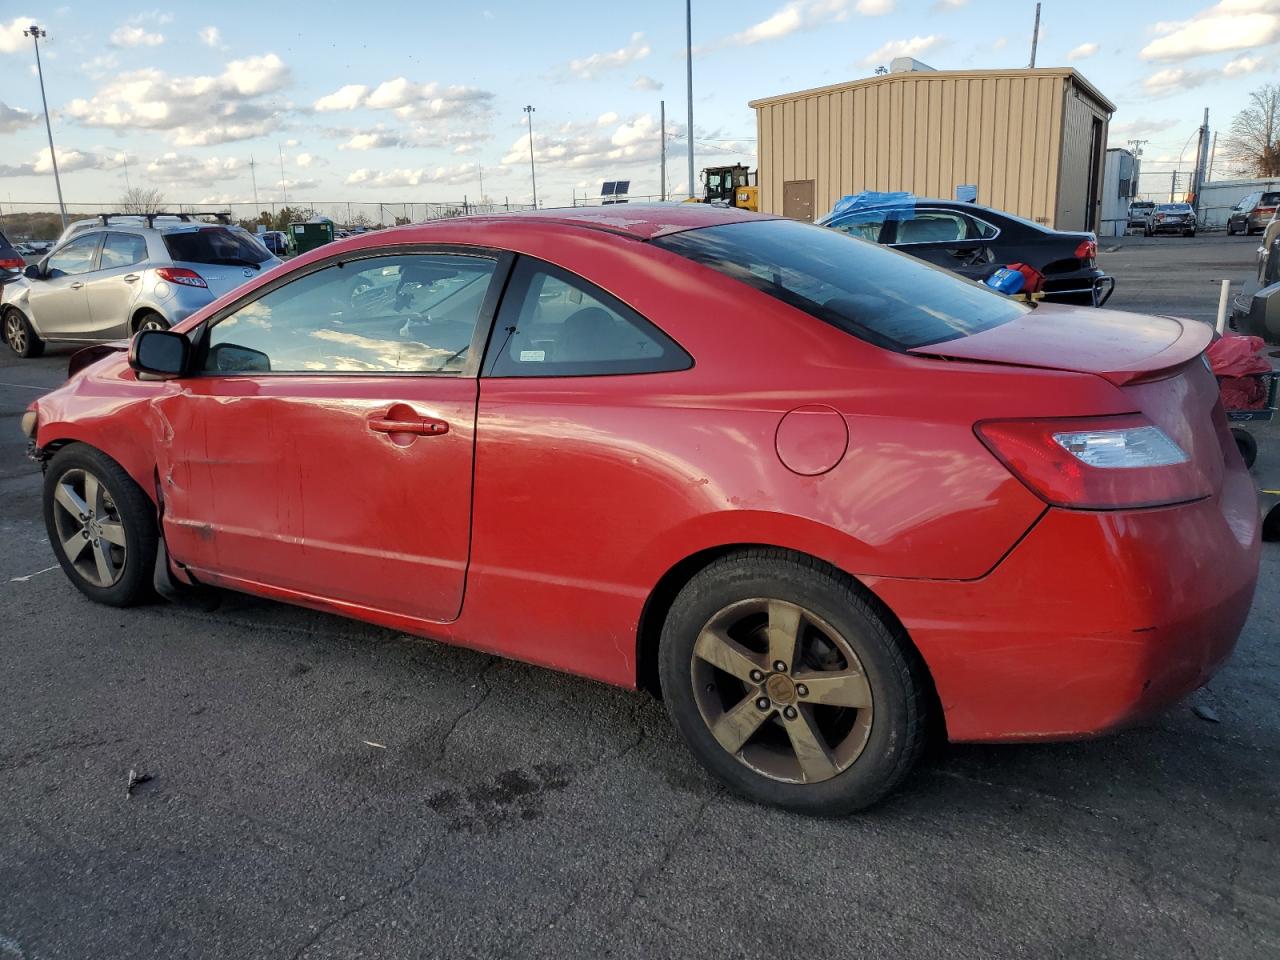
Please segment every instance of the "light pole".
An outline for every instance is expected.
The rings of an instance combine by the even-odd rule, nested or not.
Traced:
[[[522,109],[528,116],[528,124],[529,140],[533,205],[537,210],[536,177],[536,168],[534,162],[534,145],[532,129],[532,114],[536,109],[531,105],[527,105]]]
[[[693,88],[691,21],[691,0],[686,0],[687,84],[688,189],[689,196],[694,197],[694,180],[695,172],[693,126]]]
[[[60,178],[57,166],[48,107],[43,80],[42,67],[39,50],[39,39],[47,36],[47,32],[33,23],[23,31],[24,37],[31,37],[34,41],[38,75],[50,152],[50,159],[53,171],[58,199],[62,226],[65,231],[67,225],[67,215],[60,184]]]

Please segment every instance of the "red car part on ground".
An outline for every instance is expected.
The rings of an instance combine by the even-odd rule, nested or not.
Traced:
[[[162,532],[175,576],[322,609],[627,686],[655,684],[664,627],[691,603],[682,588],[736,562],[761,564],[759,547],[843,583],[894,641],[940,706],[947,736],[957,740],[1005,741],[1100,734],[1164,706],[1201,684],[1229,654],[1249,609],[1259,558],[1257,503],[1201,357],[1211,330],[1192,321],[1043,305],[971,334],[905,349],[886,348],[777,299],[724,263],[698,262],[698,244],[754,223],[899,259],[902,255],[817,229],[701,206],[658,206],[470,218],[367,234],[319,249],[259,278],[178,326],[199,340],[212,322],[319,264],[352,263],[373,251],[454,250],[546,264],[591,282],[667,335],[691,360],[682,370],[601,376],[501,376],[475,351],[462,375],[209,373],[158,380],[139,376],[122,353],[90,365],[36,404],[35,447],[46,458],[73,441],[89,445],[112,458],[163,511]],[[795,683],[765,662],[743,682],[796,747],[802,773],[784,776],[743,745],[723,768],[682,728],[701,759],[745,793],[802,809],[856,807],[884,791],[838,796],[810,777],[794,726],[815,715]],[[1112,470],[1107,459],[1116,443],[1121,456],[1150,444],[1156,466]],[[865,737],[896,721],[891,697]],[[924,290],[943,272],[911,261]],[[802,629],[828,627],[816,599]],[[737,717],[701,707],[709,729]],[[874,693],[880,669],[861,652]],[[766,637],[786,607],[769,606]]]

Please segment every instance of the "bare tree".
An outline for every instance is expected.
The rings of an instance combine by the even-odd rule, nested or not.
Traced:
[[[121,198],[120,203],[121,212],[133,214],[146,214],[162,211],[166,201],[160,189],[136,187],[128,189]]]
[[[1225,156],[1257,177],[1280,177],[1280,83],[1264,84],[1250,94],[1248,107],[1236,115],[1231,124],[1229,137],[1224,142]]]

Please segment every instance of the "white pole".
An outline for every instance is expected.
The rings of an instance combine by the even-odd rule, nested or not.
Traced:
[[[691,0],[686,0],[687,84],[688,190],[689,197],[693,197],[695,193],[694,121],[693,112],[693,86],[691,24]]]
[[[66,229],[68,223],[66,210],[61,189],[60,180],[51,128],[50,118],[45,91],[39,47],[39,38],[48,34],[43,29],[33,23],[24,32],[24,36],[29,36],[33,39],[37,64],[37,71],[50,153],[50,158],[58,199],[62,228]]]
[[[1216,330],[1220,335],[1225,333],[1231,281],[1228,279],[1221,280],[1221,286],[1216,323]]]

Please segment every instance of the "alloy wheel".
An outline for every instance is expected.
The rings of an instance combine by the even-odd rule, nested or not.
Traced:
[[[151,316],[143,321],[139,326],[139,331],[165,330],[169,329],[168,325],[160,318],[156,316]]]
[[[15,353],[22,354],[26,352],[27,346],[27,333],[22,319],[14,312],[10,311],[5,319],[5,339]]]
[[[829,780],[850,767],[863,751],[871,731],[874,709],[872,692],[863,666],[850,643],[819,616],[797,604],[775,599],[753,598],[725,606],[706,623],[695,642],[690,668],[695,700],[704,722],[719,745],[741,763],[761,775],[787,783],[812,783]]]
[[[105,485],[92,473],[80,467],[66,470],[58,480],[54,490],[53,517],[62,552],[78,574],[95,587],[108,588],[118,582],[124,571],[127,555],[126,535],[119,511]]]

